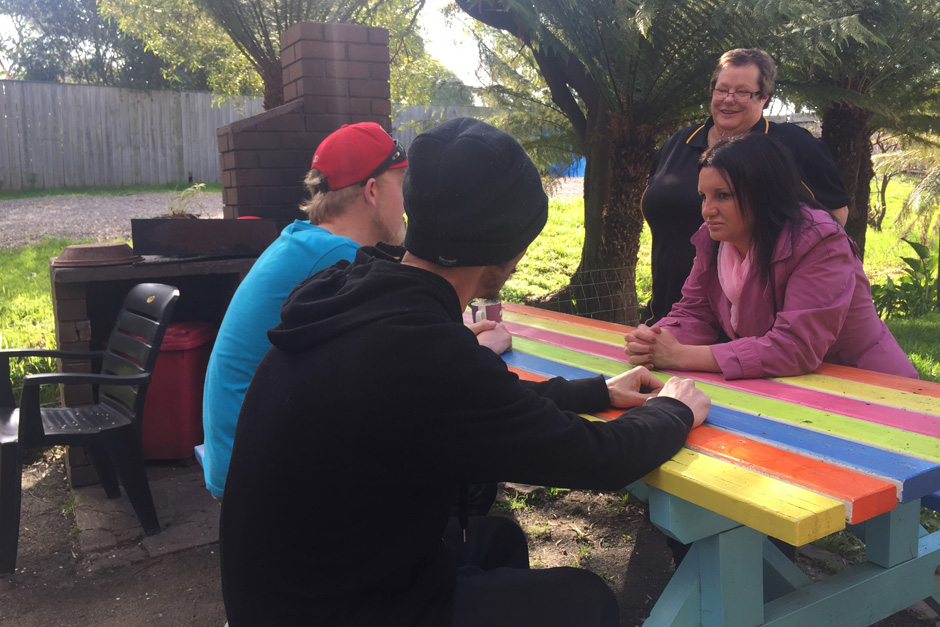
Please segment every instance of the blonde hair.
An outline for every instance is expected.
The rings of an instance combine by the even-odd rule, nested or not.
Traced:
[[[338,190],[329,190],[326,181],[326,176],[314,167],[306,175],[304,181],[309,197],[302,202],[299,208],[308,215],[311,224],[318,225],[331,220],[342,214],[355,199],[361,191],[360,185],[354,184]]]

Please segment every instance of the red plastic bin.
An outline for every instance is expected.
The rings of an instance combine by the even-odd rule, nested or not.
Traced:
[[[192,456],[194,446],[203,441],[202,416],[202,405],[204,382],[213,339],[216,331],[212,325],[202,322],[184,322],[169,325],[162,343],[146,398],[142,428],[142,444],[145,459],[184,459]]]

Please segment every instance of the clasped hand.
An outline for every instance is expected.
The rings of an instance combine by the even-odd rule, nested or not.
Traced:
[[[683,346],[676,339],[671,332],[660,327],[651,327],[641,324],[633,331],[626,334],[624,351],[630,364],[641,365],[647,368],[679,368],[679,352]]]

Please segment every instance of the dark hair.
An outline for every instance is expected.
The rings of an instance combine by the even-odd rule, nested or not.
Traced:
[[[749,65],[754,65],[759,69],[758,87],[761,97],[769,96],[773,93],[777,71],[775,63],[768,53],[758,48],[737,48],[725,52],[720,58],[712,75],[709,89],[714,90],[720,73],[726,66],[734,66],[739,67]],[[769,100],[764,105],[765,109],[769,104]]]
[[[775,139],[765,134],[754,132],[720,140],[706,150],[699,162],[699,170],[706,167],[716,168],[732,188],[743,217],[752,223],[751,244],[752,266],[758,268],[764,280],[770,278],[770,266],[778,239],[785,228],[790,230],[792,243],[803,222],[801,204],[819,207],[801,181],[797,168],[788,149]]]

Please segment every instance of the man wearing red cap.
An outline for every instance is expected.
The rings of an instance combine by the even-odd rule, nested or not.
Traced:
[[[462,313],[473,298],[494,298],[548,219],[548,203],[537,169],[516,139],[484,122],[464,118],[447,121],[419,135],[411,144],[403,192],[409,224],[400,261],[375,248],[361,248],[352,264],[337,264],[298,286],[283,305],[280,324],[268,333],[272,344],[244,398],[219,525],[223,596],[230,627],[265,625],[468,627],[509,625],[620,627],[618,604],[607,583],[592,573],[577,568],[530,569],[524,534],[511,520],[492,516],[468,517],[463,533],[451,533],[450,509],[461,484],[508,481],[573,488],[614,489],[634,482],[679,451],[692,427],[703,422],[711,401],[689,380],[670,379],[665,385],[641,367],[614,377],[523,383],[494,352],[482,349],[462,323]],[[634,407],[613,421],[592,422],[577,414],[611,407]]]
[[[278,324],[282,302],[298,283],[341,260],[352,260],[358,248],[378,243],[401,244],[405,231],[402,186],[407,161],[404,149],[378,124],[368,122],[345,125],[327,137],[317,148],[305,182],[310,198],[300,206],[309,216],[309,221],[298,220],[284,229],[278,239],[261,255],[235,293],[220,328],[209,362],[204,390],[203,417],[205,436],[204,468],[207,487],[214,496],[221,497],[224,489],[236,424],[245,393],[259,363],[270,347],[267,331]]]

